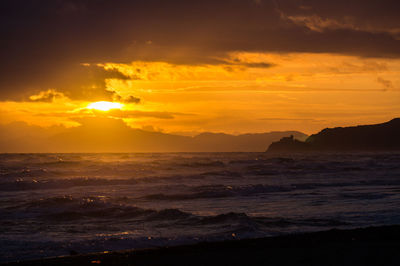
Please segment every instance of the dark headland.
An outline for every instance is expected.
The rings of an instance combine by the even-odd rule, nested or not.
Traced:
[[[331,230],[322,232],[299,234],[257,239],[238,240],[171,247],[90,254],[11,263],[5,265],[55,265],[59,266],[68,265],[174,265],[255,265],[335,265],[345,266],[350,265],[354,266],[363,265],[399,265],[400,257],[399,249],[400,226],[387,226],[348,230]]]
[[[324,129],[318,133],[310,136],[303,142],[296,139],[292,136],[283,138],[277,142],[273,142],[269,147],[267,152],[300,152],[315,151],[319,152],[328,151],[400,151],[400,118],[395,118],[388,122],[374,125],[365,125],[350,127],[346,127],[328,128]]]

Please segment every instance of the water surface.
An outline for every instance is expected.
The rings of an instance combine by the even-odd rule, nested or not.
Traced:
[[[332,228],[349,228],[400,223],[400,153],[358,153],[271,155],[259,153],[147,153],[143,154],[0,154],[0,252],[0,262],[89,252],[172,245],[229,239],[253,238],[299,232],[326,230]]]

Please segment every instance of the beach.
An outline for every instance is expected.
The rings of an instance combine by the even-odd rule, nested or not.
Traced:
[[[218,242],[207,242],[190,245],[149,249],[128,250],[115,252],[106,252],[69,256],[3,264],[8,266],[19,265],[142,265],[353,265],[398,265],[400,258],[399,247],[400,225],[393,226],[371,227],[359,229],[345,230],[338,230],[334,229],[320,232],[284,235],[283,236],[254,239],[224,241]]]

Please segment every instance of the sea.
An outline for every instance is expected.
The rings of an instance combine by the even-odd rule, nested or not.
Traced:
[[[141,153],[97,154],[0,154],[0,262],[7,262],[95,252],[107,252],[119,250],[170,246],[202,242],[247,239],[314,231],[400,224],[400,153],[319,153],[297,154],[239,153]]]

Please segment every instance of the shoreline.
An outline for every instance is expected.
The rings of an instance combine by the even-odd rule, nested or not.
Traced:
[[[400,225],[383,226],[341,230],[335,229],[325,231],[294,234],[263,238],[253,239],[232,240],[219,242],[204,242],[196,244],[179,246],[94,253],[34,260],[15,262],[11,262],[0,264],[9,266],[18,265],[133,265],[270,265],[399,265],[400,259]]]

